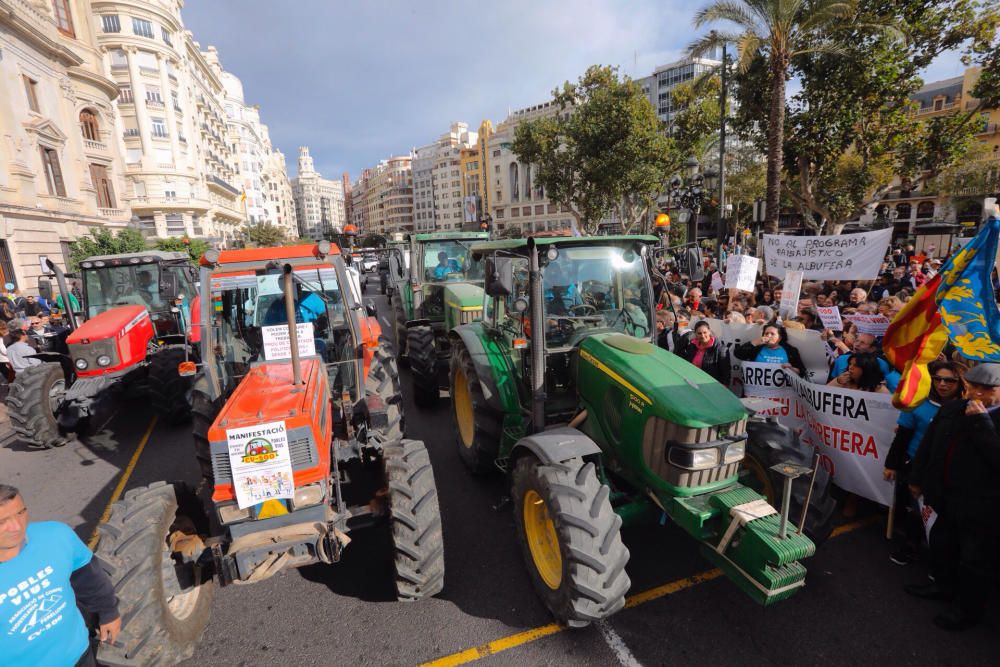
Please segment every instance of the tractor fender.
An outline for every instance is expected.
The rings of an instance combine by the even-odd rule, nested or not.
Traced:
[[[65,379],[67,382],[67,386],[73,383],[76,377],[75,368],[74,369],[72,358],[68,355],[56,352],[38,352],[29,356],[29,358],[34,358],[46,363],[58,363],[61,365]]]
[[[511,456],[512,460],[528,452],[532,454],[544,464],[551,464],[601,453],[599,446],[588,436],[577,429],[568,427],[560,427],[529,435],[519,440],[512,450]]]
[[[465,326],[461,326],[449,331],[449,337],[453,345],[456,340],[460,340],[470,354],[480,383],[483,394],[492,410],[499,414],[503,414],[511,410],[504,405],[497,387],[493,369],[483,344],[475,330]]]

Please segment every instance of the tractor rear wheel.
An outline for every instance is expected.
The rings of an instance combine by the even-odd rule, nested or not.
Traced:
[[[435,482],[429,456],[423,441],[402,440],[383,449],[383,460],[390,510],[392,539],[395,551],[395,572],[397,599],[401,601],[413,601],[432,596],[443,589],[445,565],[442,528]]]
[[[102,645],[98,662],[105,664],[173,665],[191,657],[209,621],[216,586],[211,578],[203,578],[201,568],[172,552],[167,539],[177,530],[187,535],[197,535],[199,525],[205,521],[201,504],[191,489],[183,483],[157,482],[149,486],[132,489],[113,505],[108,522],[100,526],[100,540],[96,554],[114,586],[123,623],[119,641],[122,647]]]
[[[221,408],[221,401],[213,401],[208,394],[206,383],[203,379],[198,379],[191,394],[192,433],[196,459],[199,465],[202,476],[208,483],[210,487],[214,485],[214,474],[208,433]]]
[[[498,455],[501,433],[501,418],[489,405],[483,393],[478,374],[468,349],[460,342],[454,342],[450,362],[450,391],[452,402],[452,410],[459,453],[463,462],[470,471],[476,474],[485,474],[496,470],[495,463]]]
[[[621,519],[614,511],[609,500],[610,489],[598,481],[595,464],[575,458],[561,463],[545,464],[532,456],[518,458],[513,472],[512,489],[516,530],[534,587],[558,622],[569,627],[582,627],[613,614],[624,606],[630,580],[624,569],[630,555],[620,536]]]
[[[407,352],[407,330],[405,326],[407,319],[400,296],[393,295],[392,302],[394,317],[393,328],[395,336],[396,355],[400,363],[404,363]]]
[[[21,441],[33,448],[51,448],[65,445],[68,439],[60,430],[56,414],[64,399],[67,387],[61,364],[55,363],[42,363],[28,368],[18,373],[11,387],[6,402],[12,427]]]
[[[387,425],[380,430],[385,442],[394,442],[399,440],[403,437],[404,427],[404,419],[402,411],[402,397],[398,369],[388,341],[382,338],[374,352],[366,380],[366,395],[370,396],[375,395],[379,396],[386,407]]]
[[[169,424],[180,424],[191,418],[190,392],[193,378],[186,376],[181,376],[178,371],[179,364],[187,359],[184,345],[170,345],[159,350],[150,359],[148,377],[154,408],[163,420]]]
[[[434,331],[430,326],[414,326],[407,329],[407,343],[409,362],[413,380],[414,400],[419,407],[432,407],[438,404],[440,394],[437,373],[437,354]]]

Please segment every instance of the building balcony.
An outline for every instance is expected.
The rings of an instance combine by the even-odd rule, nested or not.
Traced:
[[[123,133],[123,137],[126,139],[131,138],[136,138],[140,136],[140,132],[138,128],[126,128]]]
[[[146,105],[148,108],[163,109],[165,106],[162,100],[151,99],[147,98],[146,101]]]
[[[143,66],[139,66],[139,71],[143,74],[159,77],[159,72],[158,68],[154,68]]]
[[[123,219],[126,217],[126,213],[123,209],[117,208],[107,208],[99,207],[98,212],[99,216],[110,219]]]
[[[206,176],[206,182],[210,188],[214,188],[223,192],[238,196],[241,192],[236,188],[228,183],[220,177],[214,175]]]
[[[173,83],[177,83],[178,81],[177,76],[171,73],[168,73],[168,77]]]
[[[155,128],[151,131],[151,135],[153,138],[164,139],[169,139],[169,133],[165,130],[161,130]]]
[[[980,136],[994,134],[1000,131],[1000,123],[988,123],[976,133]]]
[[[93,151],[104,152],[107,150],[107,146],[105,143],[88,139],[84,139],[84,145],[87,150]]]

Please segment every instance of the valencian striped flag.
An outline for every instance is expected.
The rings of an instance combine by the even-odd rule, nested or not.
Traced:
[[[975,238],[949,260],[941,271],[943,278],[936,294],[936,299],[943,324],[947,328],[950,340],[964,357],[981,362],[1000,362],[1000,311],[994,297],[991,274],[996,261],[998,244],[1000,240],[1000,220],[992,216]]]
[[[883,351],[886,358],[900,372],[901,377],[892,399],[894,406],[902,410],[913,409],[928,397],[931,386],[931,381],[927,365],[938,357],[948,339],[948,330],[943,327],[935,298],[936,292],[944,277],[940,274],[921,286],[892,321],[883,338]]]

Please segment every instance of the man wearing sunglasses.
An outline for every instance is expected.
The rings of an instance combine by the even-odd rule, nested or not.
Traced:
[[[1000,524],[995,511],[1000,501],[1000,363],[982,363],[967,372],[965,377],[968,387],[967,398],[944,405],[931,423],[916,454],[909,486],[915,496],[923,493],[925,504],[939,514],[930,535],[933,583],[906,587],[907,593],[930,599],[949,599],[955,602],[949,611],[934,618],[935,624],[948,631],[962,631],[981,621],[992,584],[996,565],[1000,556]]]

